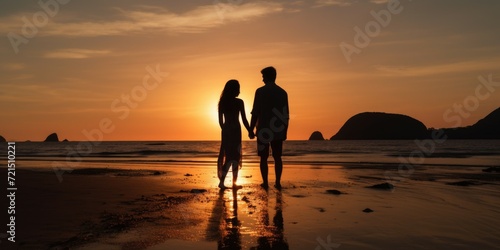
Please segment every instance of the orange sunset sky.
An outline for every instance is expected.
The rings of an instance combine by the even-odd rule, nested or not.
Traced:
[[[247,1],[242,0],[222,1],[195,1],[123,0],[97,1],[43,0],[39,1],[1,1],[0,7],[0,135],[9,140],[43,140],[49,133],[58,132],[60,139],[87,140],[84,131],[103,130],[103,140],[219,140],[220,134],[216,114],[218,98],[226,81],[233,78],[241,82],[241,95],[249,118],[255,89],[262,86],[260,69],[272,65],[278,70],[277,84],[288,90],[291,114],[289,139],[306,140],[313,131],[319,130],[328,138],[335,134],[348,118],[360,112],[375,111],[406,114],[423,122],[426,126],[435,128],[471,125],[498,107],[500,103],[500,33],[498,28],[500,1],[430,0],[397,1],[377,0]],[[490,81],[489,85],[479,80],[480,76]],[[461,106],[466,107],[461,114],[457,108]]]

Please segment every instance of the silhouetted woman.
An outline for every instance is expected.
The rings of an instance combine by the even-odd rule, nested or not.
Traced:
[[[240,188],[241,186],[236,185],[238,174],[238,169],[241,164],[242,159],[241,148],[242,137],[239,117],[241,113],[243,123],[246,129],[251,133],[248,121],[245,114],[244,103],[241,99],[236,98],[240,92],[240,86],[238,81],[233,79],[227,82],[222,92],[218,106],[218,118],[220,126],[222,130],[222,136],[220,152],[218,162],[218,175],[220,182],[218,186],[222,189],[226,188],[224,185],[224,181],[230,167],[232,166],[233,178],[233,188]]]

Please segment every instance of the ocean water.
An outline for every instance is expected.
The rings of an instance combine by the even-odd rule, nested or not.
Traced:
[[[393,141],[286,141],[284,145],[284,154],[283,158],[285,165],[336,166],[344,164],[394,164],[409,163],[415,165],[478,166],[500,166],[500,140],[449,140],[442,142],[438,142],[430,140],[420,141],[403,140]],[[18,167],[50,168],[54,166],[75,168],[82,167],[108,166],[129,168],[153,166],[157,167],[166,166],[174,167],[179,165],[198,166],[215,166],[220,146],[220,141],[136,141],[132,142],[119,141],[115,142],[66,142],[54,143],[32,142],[16,142],[16,163]],[[259,159],[257,155],[255,141],[243,141],[242,145],[244,166],[254,167],[258,166]],[[1,158],[6,161],[7,155],[7,149],[5,145],[0,151]]]

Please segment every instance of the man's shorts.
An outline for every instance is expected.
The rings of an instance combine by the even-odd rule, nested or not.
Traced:
[[[268,157],[269,155],[269,150],[271,146],[273,158],[274,157],[280,157],[282,156],[283,148],[283,140],[274,140],[270,142],[266,141],[262,141],[257,138],[257,147],[258,155],[260,156],[264,156]]]

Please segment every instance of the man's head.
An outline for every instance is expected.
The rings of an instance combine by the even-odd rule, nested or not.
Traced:
[[[275,83],[276,78],[277,74],[276,70],[274,67],[270,66],[271,67],[267,67],[261,70],[262,75],[263,79],[263,82],[266,84],[271,83]]]

